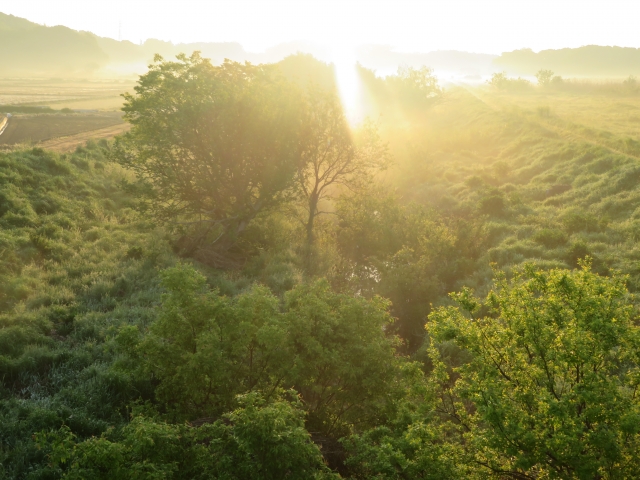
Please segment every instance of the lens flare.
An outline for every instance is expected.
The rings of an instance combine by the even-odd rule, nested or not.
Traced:
[[[345,46],[332,48],[332,62],[335,67],[336,80],[344,110],[348,120],[353,125],[362,121],[361,94],[362,86],[357,71],[355,49]]]

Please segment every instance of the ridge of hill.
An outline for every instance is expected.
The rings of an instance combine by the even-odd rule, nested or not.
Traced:
[[[45,27],[14,16],[0,13],[0,63],[2,67],[3,76],[29,74],[35,74],[48,72],[58,75],[78,74],[85,75],[95,71],[106,64],[109,58],[99,46],[95,36],[88,32],[80,32],[63,26]]]
[[[530,49],[523,49],[504,53],[493,61],[495,66],[504,68],[510,73],[517,74],[532,75],[541,69],[552,69],[556,74],[583,76],[623,76],[640,74],[640,49],[614,46],[587,45],[577,48],[552,49],[534,52]]]
[[[275,62],[298,52],[310,53],[323,60],[330,61],[330,55],[320,47],[300,42],[291,42],[278,45],[259,53],[248,52],[237,42],[204,42],[175,44],[151,38],[139,45],[126,40],[121,41],[62,26],[47,27],[12,15],[0,13],[0,63],[3,67],[0,75],[5,77],[30,76],[84,77],[95,75],[133,75],[141,73],[157,53],[168,59],[182,52],[187,53],[197,50],[217,64],[226,58],[237,61],[249,61],[254,63]],[[496,55],[458,51],[400,52],[388,46],[376,45],[363,45],[356,50],[356,60],[362,65],[383,74],[392,73],[400,66],[429,66],[439,73],[472,76],[486,76],[502,68],[511,74],[534,75],[539,69],[550,69],[560,75],[612,77],[640,74],[640,49],[623,47],[590,45],[577,48],[552,49],[535,52],[528,48]]]
[[[238,60],[249,59],[250,55],[237,43],[212,43],[174,44],[154,39],[150,39],[140,46],[128,41],[119,41],[109,38],[101,37],[89,32],[78,31],[62,26],[51,27],[37,24],[22,18],[0,13],[0,62],[3,66],[2,76],[34,75],[39,76],[86,76],[100,73],[105,70],[123,74],[138,73],[150,62],[156,53],[170,57],[182,52],[198,50],[217,64],[227,58]]]

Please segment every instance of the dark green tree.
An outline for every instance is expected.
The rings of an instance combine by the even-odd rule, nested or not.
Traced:
[[[343,261],[341,277],[337,280],[344,283],[341,288],[367,295],[380,295],[391,300],[391,312],[396,319],[395,327],[410,349],[415,350],[420,346],[425,335],[424,326],[432,303],[456,288],[456,283],[473,269],[474,260],[483,252],[484,236],[480,223],[466,218],[446,218],[434,211],[412,204],[402,204],[396,196],[377,186],[340,199],[337,210],[339,225],[337,236],[337,245]]]
[[[220,66],[214,66],[196,52],[190,57],[179,55],[176,61],[165,61],[158,55],[146,74],[141,76],[133,94],[125,94],[124,117],[132,126],[131,131],[119,140],[116,150],[116,159],[136,173],[145,206],[157,219],[186,234],[182,246],[191,254],[201,249],[200,259],[214,263],[232,247],[252,219],[261,212],[277,205],[284,199],[291,186],[299,157],[300,101],[295,87],[278,74],[276,66],[243,64],[227,61]]]
[[[403,359],[395,356],[396,339],[385,332],[392,319],[387,312],[388,303],[380,298],[369,300],[333,293],[325,280],[298,286],[286,294],[282,303],[264,287],[255,287],[232,300],[206,288],[205,278],[191,267],[180,266],[164,271],[163,285],[167,290],[157,320],[150,326],[148,334],[142,338],[136,327],[123,327],[115,340],[121,353],[132,358],[121,367],[127,370],[141,369],[138,374],[151,376],[159,382],[155,393],[168,416],[176,420],[188,420],[219,415],[234,408],[236,395],[259,391],[268,398],[279,388],[292,388],[299,392],[313,431],[338,437],[356,426],[370,426],[383,419],[397,397],[401,395],[401,388],[395,378]]]

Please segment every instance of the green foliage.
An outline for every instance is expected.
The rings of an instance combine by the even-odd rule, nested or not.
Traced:
[[[136,191],[146,200],[144,207],[157,218],[191,236],[183,246],[191,255],[202,244],[213,244],[224,252],[234,245],[238,237],[257,214],[281,202],[284,193],[291,184],[298,160],[298,131],[300,120],[300,105],[293,84],[284,80],[273,65],[251,66],[228,61],[217,67],[195,53],[190,58],[180,54],[177,61],[164,61],[158,55],[147,74],[141,76],[133,94],[125,94],[124,118],[132,124],[132,129],[118,142],[115,157],[137,174],[138,180]]]
[[[407,426],[394,424],[393,428],[379,427],[358,436],[351,437],[345,442],[350,455],[346,463],[351,469],[349,478],[360,479],[395,479],[418,478],[432,480],[439,480],[467,478],[465,465],[457,463],[458,455],[454,448],[443,441],[445,433],[432,420],[418,421]]]
[[[307,115],[301,139],[302,145],[301,155],[296,176],[296,185],[306,211],[306,269],[309,274],[313,273],[312,257],[314,252],[314,225],[317,217],[331,208],[328,204],[337,189],[346,189],[354,190],[370,183],[374,175],[389,166],[390,161],[386,145],[381,142],[375,125],[369,122],[365,123],[357,132],[352,132],[345,117],[337,91],[328,91],[310,87],[305,98],[307,104],[305,110]]]
[[[549,478],[631,478],[640,466],[635,455],[640,439],[638,424],[640,405],[635,394],[640,376],[640,332],[634,322],[624,277],[603,278],[591,273],[587,262],[580,270],[571,272],[564,270],[539,271],[530,265],[510,282],[500,275],[485,302],[476,301],[467,290],[454,297],[467,314],[454,307],[440,308],[431,314],[428,329],[434,341],[431,354],[435,367],[434,375],[442,384],[442,407],[463,430],[477,465],[495,476],[545,476]],[[471,353],[471,360],[450,370],[439,347],[444,342],[452,342]]]
[[[480,254],[484,237],[478,224],[468,219],[445,218],[432,211],[413,205],[402,205],[395,196],[385,194],[380,188],[367,191],[360,191],[355,195],[343,198],[338,207],[340,226],[337,239],[338,247],[344,259],[349,262],[343,268],[347,271],[342,276],[350,279],[349,289],[370,295],[378,294],[391,300],[393,315],[398,318],[396,326],[401,336],[412,350],[420,346],[423,336],[423,327],[432,304],[472,267],[474,259]]]
[[[504,196],[500,191],[496,193],[492,193],[482,198],[479,203],[478,208],[479,213],[484,214],[492,216],[503,216],[506,212],[506,204]]]
[[[564,232],[555,229],[545,228],[536,232],[532,237],[534,241],[548,248],[555,248],[563,245],[567,242],[567,238]]]
[[[415,364],[408,364],[403,371],[403,378],[406,383],[406,395],[395,417],[388,423],[348,437],[342,440],[348,455],[346,460],[347,470],[346,478],[363,479],[404,479],[409,478],[446,479],[469,478],[472,471],[465,463],[465,459],[454,442],[450,442],[451,436],[446,424],[441,423],[438,412],[434,386]]]
[[[358,74],[362,82],[369,103],[365,107],[373,116],[379,113],[399,120],[407,115],[414,117],[423,114],[443,97],[443,90],[440,86],[433,70],[425,66],[419,68],[407,67],[399,67],[397,73],[383,78],[377,77],[375,72],[358,65]]]
[[[136,416],[119,431],[109,430],[100,436],[76,443],[76,436],[65,426],[57,431],[36,434],[37,445],[46,451],[53,468],[65,479],[185,479],[265,480],[334,478],[323,463],[321,454],[304,427],[304,414],[294,393],[290,393],[288,400],[285,395],[268,402],[258,394],[247,394],[239,399],[239,407],[216,421],[196,427],[185,425],[174,425],[140,415]]]
[[[388,76],[386,80],[391,89],[403,104],[415,108],[423,107],[442,94],[442,90],[438,84],[438,80],[431,68],[423,66],[419,68],[405,67],[399,67],[396,76]]]
[[[109,426],[127,419],[125,405],[139,396],[151,397],[151,385],[111,371],[108,366],[113,356],[102,347],[110,328],[121,323],[144,323],[154,316],[153,304],[159,300],[155,269],[168,263],[167,245],[132,213],[132,198],[122,194],[118,186],[124,174],[117,165],[109,164],[102,170],[95,170],[94,164],[103,159],[110,146],[103,142],[88,153],[64,155],[33,149],[0,154],[0,320],[0,478],[51,477],[43,455],[36,449],[31,437],[36,431],[68,425],[80,436],[98,435]],[[126,251],[137,245],[145,253],[137,259],[127,258]],[[86,162],[86,169],[75,166],[80,158]]]
[[[639,414],[635,393],[638,378],[637,298],[627,293],[640,289],[640,176],[637,101],[627,84],[566,81],[542,91],[505,77],[505,89],[448,87],[445,95],[429,70],[409,70],[383,79],[359,68],[372,113],[383,113],[374,129],[353,130],[345,122],[337,97],[309,86],[316,78],[324,89],[333,86],[331,66],[296,55],[278,66],[212,65],[196,57],[156,62],[130,98],[142,116],[133,135],[148,134],[148,152],[184,154],[216,151],[220,158],[242,145],[247,162],[212,180],[192,170],[201,191],[217,184],[226,211],[207,210],[205,223],[228,217],[230,262],[218,250],[193,255],[191,264],[178,263],[168,243],[176,229],[185,234],[175,252],[188,250],[194,240],[211,243],[222,232],[222,223],[204,234],[199,211],[169,216],[168,226],[136,213],[157,200],[157,184],[134,183],[135,172],[109,160],[114,154],[106,141],[90,141],[66,156],[36,148],[0,154],[0,478],[636,478]],[[344,175],[327,187],[314,225],[314,251],[307,250],[299,200],[290,185],[321,177],[338,161],[340,173],[371,145],[387,145],[395,164],[383,175]],[[231,193],[230,178],[270,178],[248,189],[255,194],[270,185],[273,201],[248,215]],[[252,139],[222,142],[211,131],[238,132],[229,117],[247,120]],[[118,151],[133,166],[142,143]],[[593,272],[563,270],[593,256]],[[180,185],[176,168],[161,186],[170,190]],[[264,153],[271,147],[284,155],[280,164]],[[494,280],[488,262],[505,271]],[[309,160],[329,157],[329,169]],[[448,291],[463,308],[449,307]],[[553,95],[553,115],[544,106]],[[482,302],[466,286],[485,296]]]
[[[310,285],[299,285],[285,295],[283,304],[265,288],[256,286],[231,300],[205,288],[205,278],[190,267],[183,265],[163,272],[163,285],[167,289],[158,318],[150,327],[149,334],[142,338],[133,326],[120,330],[116,341],[121,350],[128,353],[159,381],[155,393],[172,417],[191,419],[218,415],[235,407],[236,395],[260,390],[268,397],[279,388],[295,388],[300,394],[313,429],[327,434],[349,429],[351,425],[372,425],[381,418],[399,393],[392,383],[398,367],[394,349],[395,340],[383,331],[391,320],[386,312],[387,303],[378,298],[370,301],[333,293],[326,282],[320,281]]]
[[[334,65],[325,63],[317,59],[310,54],[300,52],[288,56],[276,64],[278,69],[287,79],[305,87],[312,85],[328,91],[337,89],[335,69]]]

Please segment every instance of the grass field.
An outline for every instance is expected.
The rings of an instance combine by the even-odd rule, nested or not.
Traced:
[[[121,93],[132,89],[133,84],[121,81],[69,81],[61,79],[0,79],[0,104],[27,105],[46,105],[56,109],[66,108],[81,109],[118,110],[122,104]]]

